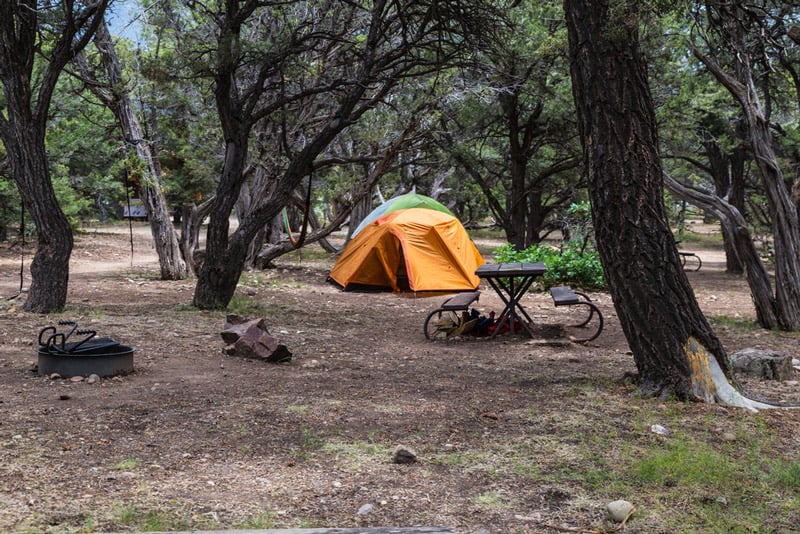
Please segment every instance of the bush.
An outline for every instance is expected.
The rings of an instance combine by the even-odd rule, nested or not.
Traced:
[[[603,270],[598,253],[595,249],[581,247],[574,241],[565,244],[563,249],[559,250],[551,246],[540,244],[533,245],[523,251],[517,251],[513,245],[505,244],[494,251],[494,256],[498,262],[541,262],[546,265],[547,271],[540,279],[545,289],[560,285],[568,285],[586,289],[602,289],[606,288]]]

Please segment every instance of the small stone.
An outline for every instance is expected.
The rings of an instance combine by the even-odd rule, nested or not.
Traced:
[[[623,500],[617,500],[607,504],[607,510],[611,519],[617,522],[621,522],[625,520],[634,509],[634,507],[630,502]]]
[[[70,378],[70,381],[76,383],[82,382],[84,381],[84,377],[82,376],[74,376]]]
[[[415,451],[409,448],[402,445],[398,445],[395,449],[393,455],[393,462],[397,464],[410,464],[416,462],[417,458],[417,455]]]
[[[722,496],[720,496],[716,498],[717,505],[718,504],[722,506],[726,506],[728,505],[728,501],[726,497]]]
[[[51,380],[55,380],[63,378],[62,377],[59,373],[55,373],[55,372],[51,374],[47,377]]]
[[[362,505],[357,512],[357,515],[366,515],[372,512],[374,508],[372,504],[368,503],[363,505]]]
[[[87,379],[87,383],[90,384],[94,384],[100,381],[100,379],[99,375],[93,373],[92,375],[91,373]]]
[[[724,441],[730,442],[738,440],[735,434],[731,432],[725,432],[721,435],[721,439]]]
[[[655,424],[650,427],[651,432],[663,436],[668,436],[670,435],[670,431],[666,428],[661,425]]]

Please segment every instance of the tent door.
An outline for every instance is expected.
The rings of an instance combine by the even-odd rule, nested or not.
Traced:
[[[399,258],[397,270],[396,274],[397,280],[397,287],[402,291],[406,291],[410,290],[409,280],[408,275],[406,268],[406,264],[404,251],[401,243],[398,240],[399,252]]]

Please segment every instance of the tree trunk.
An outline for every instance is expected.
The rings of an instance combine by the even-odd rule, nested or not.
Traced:
[[[182,207],[180,245],[182,250],[182,254],[189,268],[194,275],[198,275],[201,265],[202,267],[204,252],[200,253],[200,231],[203,221],[210,212],[214,196],[197,207],[194,203],[188,202],[184,203]]]
[[[241,221],[237,231],[233,236],[229,236],[229,219],[241,189],[242,178],[248,151],[247,144],[248,129],[227,140],[223,171],[214,200],[211,205],[204,260],[199,273],[193,300],[194,306],[203,309],[225,309],[233,296],[244,266],[249,244],[259,228],[254,228],[248,236],[243,236],[243,227],[246,219]],[[275,215],[280,211],[279,207],[270,217]],[[230,116],[226,120],[234,120]]]
[[[270,188],[273,184],[269,178],[267,170],[261,165],[253,167],[248,177],[243,183],[235,207],[235,211],[239,220],[244,220],[255,207],[270,195]],[[258,231],[249,245],[244,268],[252,268],[256,266],[258,254],[264,244],[268,234],[267,227],[272,225],[272,220],[265,227]]]
[[[780,327],[787,330],[800,330],[800,225],[797,210],[785,185],[784,178],[774,150],[768,121],[760,104],[753,79],[747,51],[740,42],[736,55],[739,62],[737,66],[738,79],[725,72],[719,64],[693,46],[692,52],[711,72],[715,77],[739,102],[748,126],[750,146],[760,172],[771,215],[775,252],[776,303]]]
[[[755,307],[759,324],[764,328],[771,329],[779,326],[775,299],[773,295],[770,278],[754,244],[747,224],[740,212],[736,207],[721,198],[690,189],[672,178],[666,177],[666,186],[677,196],[705,210],[713,212],[720,221],[723,234],[727,243],[731,245],[737,257],[737,263],[742,266],[748,282]]]
[[[48,313],[61,311],[66,303],[69,275],[69,261],[73,245],[73,236],[68,220],[60,208],[52,187],[43,139],[38,138],[36,125],[19,123],[8,132],[3,130],[3,139],[14,178],[27,209],[36,225],[38,238],[36,251],[30,267],[32,281],[24,308],[27,312]]]
[[[108,0],[86,3],[39,3],[32,0],[0,2],[0,58],[0,79],[4,88],[0,116],[0,132],[12,173],[25,205],[37,226],[38,244],[30,269],[32,281],[24,309],[31,312],[46,313],[60,311],[66,303],[69,274],[69,260],[73,245],[72,232],[66,217],[59,207],[52,185],[45,148],[45,134],[50,105],[59,77],[65,66],[92,38],[107,6]],[[48,34],[47,49],[49,56],[40,63],[36,57],[45,45],[41,41],[44,24],[55,31]],[[59,20],[69,20],[68,24],[59,25]],[[41,68],[34,73],[34,64]]]
[[[729,204],[736,209],[741,217],[744,204],[743,166],[744,164],[743,149],[739,147],[735,148],[733,154],[724,154],[717,140],[713,138],[704,142],[705,149],[709,159],[711,176],[715,187],[716,196],[721,199],[726,199]],[[726,272],[733,274],[742,274],[745,268],[740,261],[740,256],[736,250],[737,246],[731,239],[732,235],[723,232],[723,240],[726,257]]]
[[[680,262],[663,203],[663,178],[657,146],[657,126],[647,79],[646,64],[638,48],[637,2],[615,2],[587,0],[564,0],[569,39],[574,97],[578,114],[597,242],[611,296],[640,375],[642,392],[647,395],[676,396],[683,399],[723,400],[730,368],[725,351],[700,310]]]
[[[145,165],[145,176],[139,177],[143,196],[143,200],[160,265],[161,280],[180,280],[187,277],[188,271],[186,263],[182,257],[177,235],[170,218],[160,179],[161,171],[160,164],[154,154],[154,150],[145,138],[144,132],[130,102],[130,98],[122,77],[122,71],[116,53],[114,45],[105,23],[101,23],[94,40],[100,53],[108,78],[112,95],[107,103],[119,122],[127,145],[135,153],[135,157]]]

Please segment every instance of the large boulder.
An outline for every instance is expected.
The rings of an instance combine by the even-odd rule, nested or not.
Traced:
[[[794,369],[792,365],[792,358],[787,354],[774,351],[748,348],[735,352],[730,356],[734,371],[744,373],[765,379],[782,381],[794,378]]]

